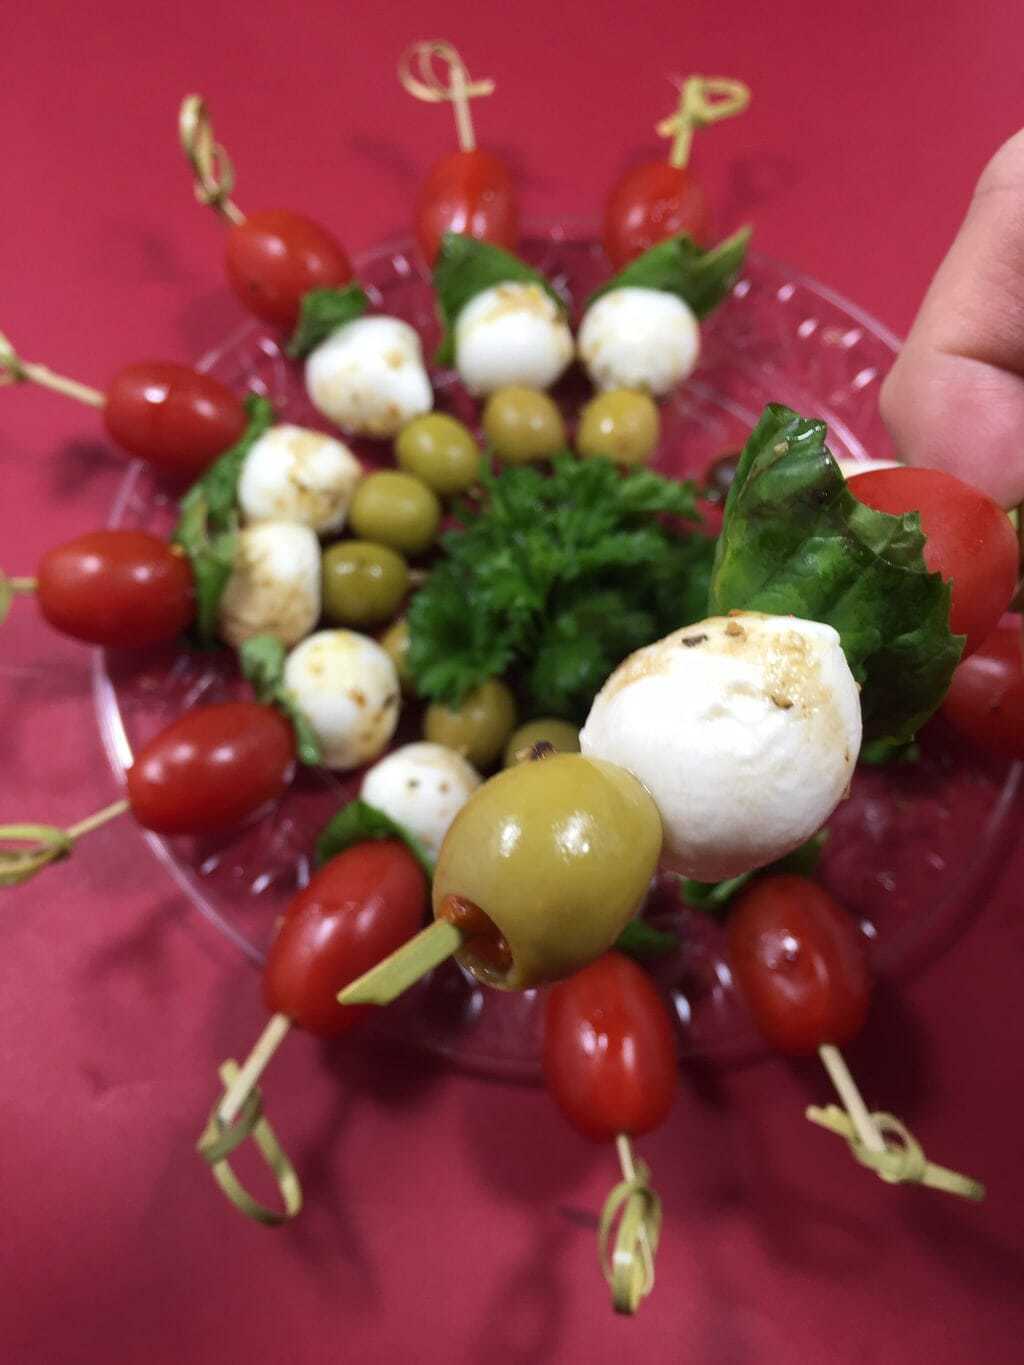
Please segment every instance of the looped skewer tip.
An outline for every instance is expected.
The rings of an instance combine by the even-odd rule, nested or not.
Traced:
[[[235,187],[235,171],[230,158],[224,147],[215,141],[211,121],[203,97],[192,93],[183,100],[179,114],[179,135],[182,149],[193,171],[195,196],[198,202],[212,208],[236,225],[245,222],[245,216],[230,197]]]
[[[917,1183],[971,1200],[979,1201],[985,1198],[985,1186],[979,1181],[929,1161],[914,1136],[898,1118],[886,1112],[873,1112],[870,1117],[884,1140],[884,1151],[873,1151],[865,1146],[848,1114],[838,1106],[830,1105],[823,1108],[811,1106],[805,1111],[808,1120],[845,1139],[856,1159],[888,1183]]]
[[[612,1293],[613,1306],[616,1312],[632,1315],[653,1288],[655,1276],[655,1258],[660,1232],[662,1212],[660,1199],[650,1185],[650,1173],[644,1162],[635,1162],[628,1137],[622,1135],[616,1140],[624,1178],[609,1194],[601,1213],[598,1236],[601,1267]],[[619,1228],[611,1240],[617,1220]]]
[[[248,1218],[270,1226],[277,1226],[296,1216],[302,1208],[302,1190],[298,1177],[262,1110],[262,1097],[258,1088],[253,1088],[246,1097],[236,1119],[228,1126],[220,1118],[221,1099],[214,1106],[205,1129],[197,1144],[197,1149],[209,1165],[215,1179],[229,1201]],[[250,1136],[278,1184],[284,1206],[283,1210],[272,1209],[252,1197],[236,1176],[228,1159],[237,1147]],[[239,1075],[239,1068],[234,1060],[226,1060],[219,1069],[219,1076],[225,1088],[229,1088]]]
[[[0,332],[0,384],[12,384],[24,381],[28,377],[24,363],[18,355],[6,335]]]
[[[748,107],[751,96],[749,87],[742,82],[732,78],[691,75],[679,86],[680,100],[676,113],[656,124],[656,131],[659,136],[673,138],[669,160],[674,167],[684,167],[688,162],[694,132],[711,124],[740,114]]]
[[[474,151],[476,144],[469,103],[470,99],[493,94],[495,82],[489,79],[473,81],[457,49],[444,40],[425,40],[410,45],[401,56],[398,65],[398,77],[403,88],[417,99],[434,103],[449,101],[453,104],[459,145],[462,151]],[[447,84],[434,69],[435,58],[447,66]]]
[[[124,813],[129,807],[128,801],[122,798],[67,829],[43,824],[21,823],[0,826],[0,887],[10,887],[26,881],[51,863],[70,855],[78,839]],[[28,847],[1,847],[5,844],[26,845]]]

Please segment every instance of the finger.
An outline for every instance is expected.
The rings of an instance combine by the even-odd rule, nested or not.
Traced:
[[[1022,131],[1002,147],[983,173],[963,225],[931,285],[907,341],[882,389],[882,414],[901,457],[911,463],[943,468],[988,492],[1005,507],[1024,501],[1024,135]]]

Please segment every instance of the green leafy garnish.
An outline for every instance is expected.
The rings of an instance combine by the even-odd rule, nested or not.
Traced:
[[[310,766],[319,766],[322,762],[322,751],[314,730],[283,681],[286,650],[277,636],[259,635],[245,640],[238,650],[240,667],[243,675],[251,684],[257,700],[282,712],[292,724],[296,738],[296,751],[301,762]]]
[[[436,356],[437,365],[451,366],[455,361],[454,329],[457,316],[475,296],[487,289],[505,282],[525,282],[540,285],[564,313],[564,303],[542,274],[505,250],[467,235],[447,231],[442,237],[439,253],[433,271],[433,283],[437,298],[438,311],[443,327],[443,337]]]
[[[690,879],[683,879],[680,886],[681,897],[688,906],[715,913],[731,901],[734,896],[757,876],[775,874],[790,874],[809,876],[817,867],[828,836],[827,828],[820,831],[789,854],[764,868],[753,870],[719,882],[706,883]]]
[[[274,421],[274,412],[268,399],[250,393],[244,400],[249,422],[238,442],[221,456],[188,491],[181,500],[179,520],[172,539],[185,551],[192,567],[196,599],[196,615],[192,633],[195,643],[205,647],[215,643],[219,604],[233,567],[237,526],[237,490],[243,464],[253,444],[264,434]]]
[[[343,288],[321,288],[308,291],[301,301],[299,321],[286,347],[286,353],[293,359],[303,358],[337,329],[362,316],[368,305],[367,295],[359,285],[351,284]]]
[[[627,924],[613,946],[616,950],[626,954],[641,962],[665,956],[679,948],[679,940],[675,934],[657,929],[643,919],[634,919]]]
[[[704,318],[727,296],[742,269],[751,232],[750,227],[745,227],[712,249],[705,252],[683,233],[658,243],[626,266],[588,298],[587,307],[607,292],[624,287],[638,287],[655,289],[674,294],[689,306],[698,318]]]
[[[531,467],[508,467],[499,475],[483,470],[484,506],[460,508],[461,527],[442,538],[443,556],[412,601],[408,614],[410,634],[409,664],[420,695],[454,705],[486,679],[511,673],[529,713],[583,720],[599,687],[627,654],[704,615],[713,547],[711,539],[664,525],[663,514],[692,521],[697,517],[694,487],[642,470],[621,475],[609,461],[557,457],[550,478]]]
[[[360,799],[355,799],[336,813],[317,837],[315,844],[315,860],[318,867],[348,848],[364,841],[398,839],[407,846],[423,870],[428,882],[432,881],[434,869],[432,860],[421,841],[384,813]]]
[[[943,699],[964,643],[949,630],[950,585],[926,569],[922,551],[925,541],[917,512],[895,516],[868,508],[853,497],[827,447],[825,423],[803,419],[786,407],[770,404],[747,442],[728,498],[711,581],[710,610],[720,615],[736,608],[826,622],[838,630],[851,670],[860,685],[865,738],[909,741]]]
[[[920,745],[913,741],[882,739],[875,739],[863,745],[858,758],[859,763],[869,766],[879,767],[912,765],[920,761],[921,754]]]

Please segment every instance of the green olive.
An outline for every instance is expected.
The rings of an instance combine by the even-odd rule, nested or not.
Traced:
[[[490,924],[505,957],[476,949],[468,934],[458,957],[482,980],[504,989],[520,989],[569,976],[609,949],[639,907],[658,863],[662,840],[661,820],[652,798],[635,778],[619,766],[579,755],[561,754],[508,768],[477,789],[457,815],[442,845],[433,885],[434,916],[453,920],[452,905],[477,906]],[[494,944],[481,934],[479,945],[485,949]]]
[[[427,740],[444,745],[459,752],[476,768],[486,769],[498,759],[517,719],[515,699],[508,687],[498,679],[490,679],[466,696],[460,706],[452,708],[440,703],[432,703],[427,709],[424,719],[424,734]]]
[[[603,456],[622,465],[646,464],[657,447],[660,435],[660,418],[657,406],[649,394],[625,389],[602,392],[582,409],[576,440],[577,452],[584,457]]]
[[[378,624],[393,617],[408,590],[410,573],[402,556],[388,546],[364,541],[351,540],[336,543],[325,550],[321,561],[322,573],[323,614],[331,624],[358,628]]]
[[[408,659],[410,636],[408,622],[404,616],[395,621],[381,639],[380,643],[394,664],[403,692],[413,694],[415,690],[415,681],[410,669]]]
[[[486,403],[482,420],[485,436],[497,456],[507,463],[518,464],[547,459],[564,449],[567,443],[566,429],[559,408],[547,393],[520,387],[506,387],[491,394]]]
[[[555,752],[566,753],[580,753],[579,729],[564,720],[553,718],[542,718],[528,722],[516,729],[507,742],[504,758],[504,767],[510,767],[531,759],[533,747],[539,744],[550,745]]]
[[[471,432],[463,423],[444,413],[433,412],[415,418],[399,431],[395,444],[396,459],[401,468],[419,478],[442,498],[465,492],[479,478],[480,452]]]
[[[415,555],[427,549],[435,539],[441,516],[441,507],[436,495],[421,479],[404,472],[386,470],[370,474],[358,484],[349,512],[349,521],[352,528],[361,538],[389,546],[406,554]]]

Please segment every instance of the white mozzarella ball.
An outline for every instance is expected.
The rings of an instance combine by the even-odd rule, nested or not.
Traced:
[[[337,629],[317,632],[297,646],[286,659],[283,682],[314,731],[321,746],[326,767],[342,771],[358,767],[379,755],[390,741],[398,722],[401,688],[393,662],[381,646],[371,638],[349,630]]]
[[[508,385],[544,390],[554,383],[569,365],[574,353],[572,336],[562,311],[544,288],[534,283],[509,281],[483,291],[470,300],[457,317],[455,328],[455,367],[469,392],[480,397]]]
[[[319,541],[313,531],[302,525],[267,522],[242,529],[238,534],[233,568],[219,604],[219,633],[222,639],[236,648],[250,637],[262,634],[274,635],[286,646],[291,646],[311,632],[319,619],[321,607],[321,566]]]
[[[695,370],[701,349],[698,319],[686,303],[673,294],[661,290],[638,287],[621,287],[604,294],[586,310],[579,330],[578,343],[579,355],[594,385],[603,390],[623,388],[643,390],[657,396],[667,393]]]
[[[362,783],[361,796],[369,804],[382,811],[420,840],[436,860],[441,844],[455,816],[481,782],[479,774],[462,756],[446,746],[429,742],[416,742],[399,748],[382,759],[368,771]]]
[[[596,698],[580,738],[582,753],[620,764],[645,784],[661,812],[665,837],[663,861],[672,870],[704,882],[746,873],[786,855],[820,829],[848,789],[862,740],[859,694],[835,630],[826,624],[756,613],[737,613],[684,628],[632,655],[612,674]]]
[[[861,474],[883,470],[902,467],[899,461],[891,460],[857,460],[849,458],[836,460],[836,462],[845,479],[849,480]]]
[[[377,438],[392,438],[408,421],[433,409],[433,392],[423,361],[421,344],[416,329],[396,318],[378,315],[356,319],[336,330],[307,357],[305,372],[307,392],[314,407],[345,431]]]
[[[307,526],[319,534],[340,530],[344,524],[355,487],[362,471],[358,461],[346,445],[323,433],[289,424],[280,424],[272,427],[253,444],[244,461],[238,485],[238,502],[243,522],[253,524],[270,521],[289,522]]]

